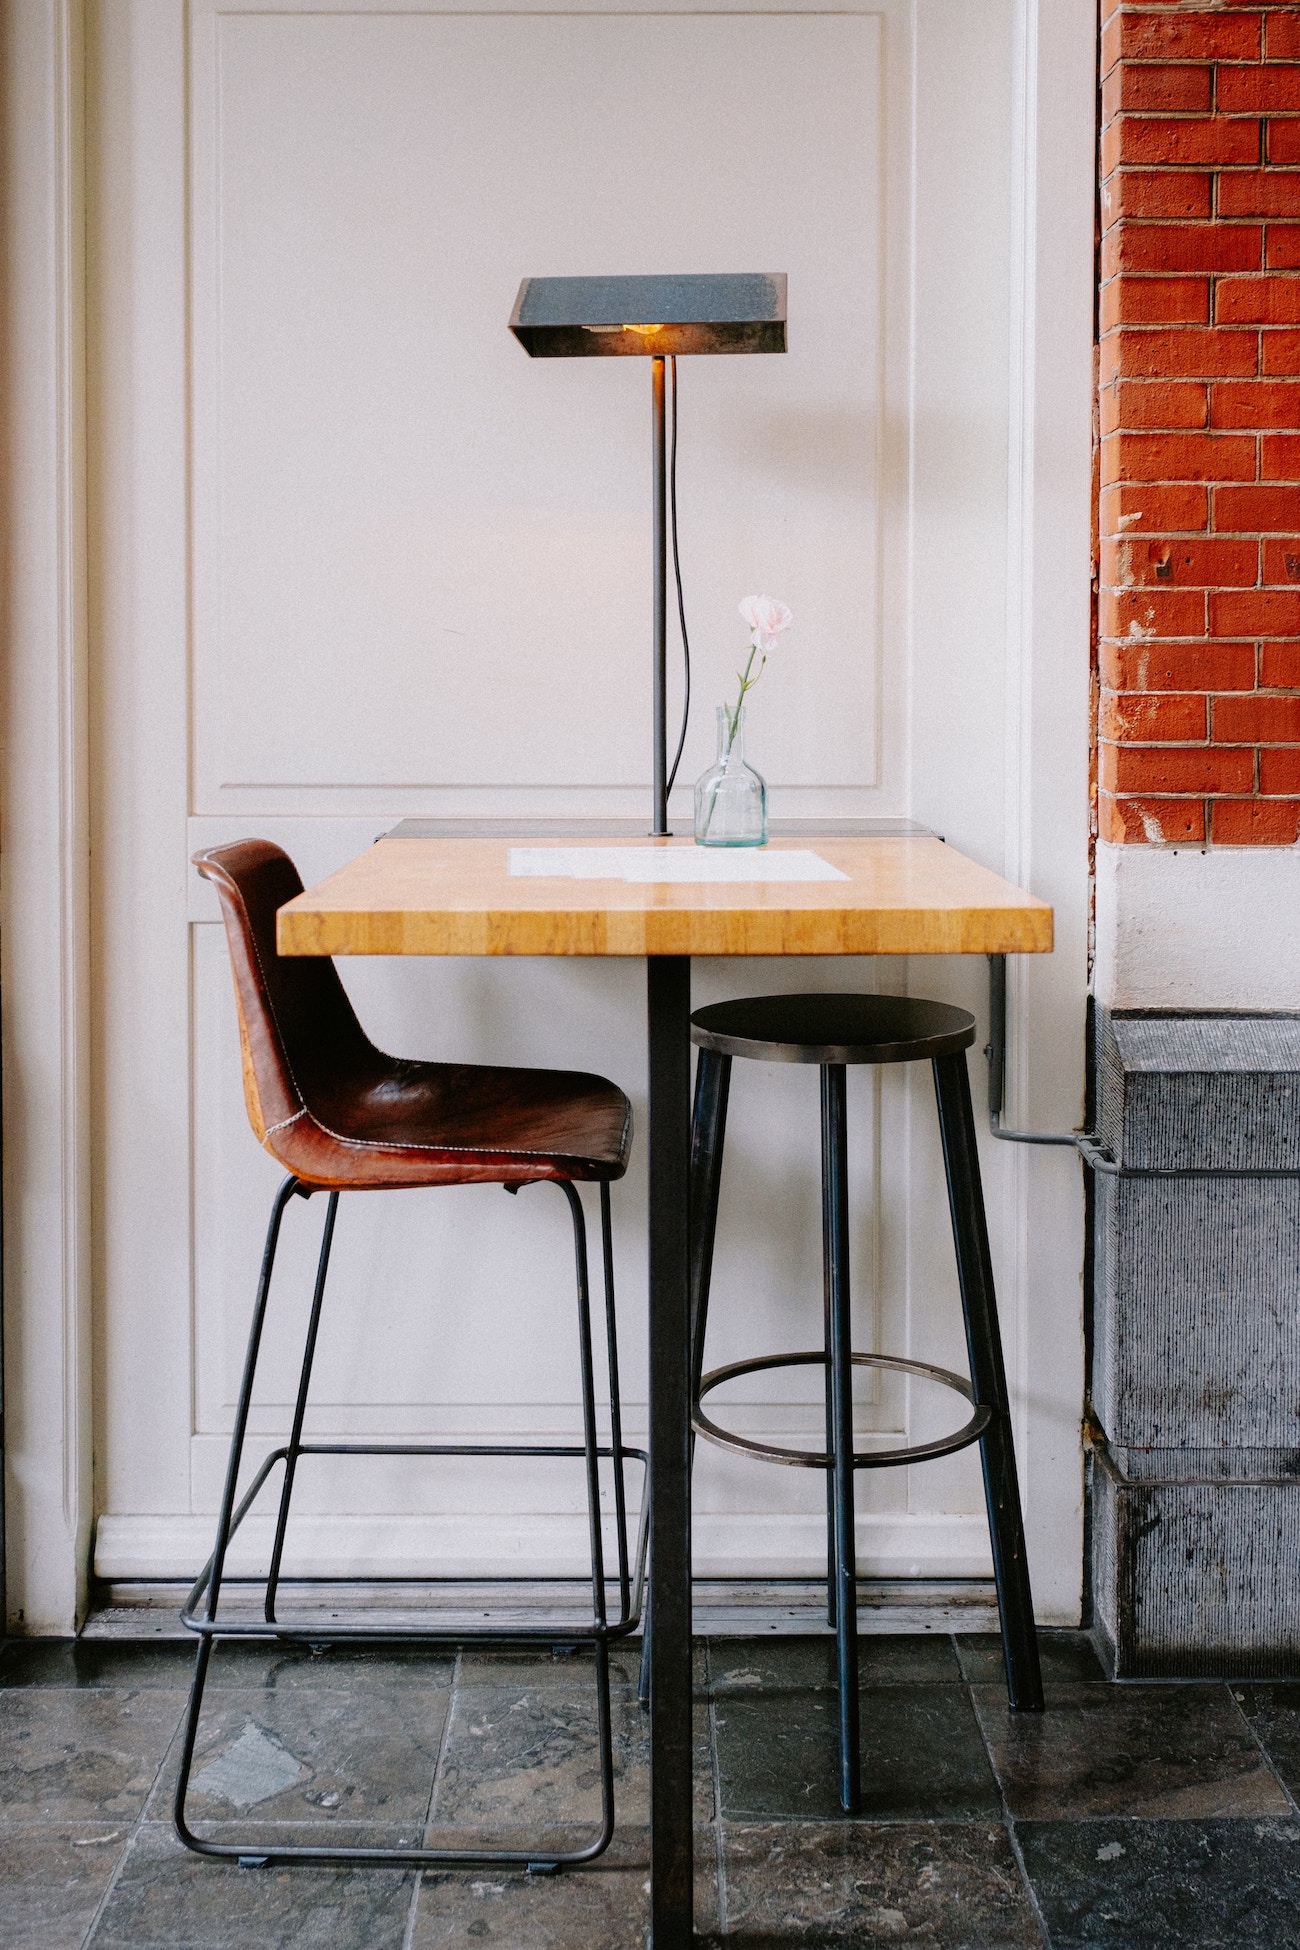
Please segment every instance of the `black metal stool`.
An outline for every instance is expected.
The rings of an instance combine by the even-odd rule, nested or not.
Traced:
[[[929,1001],[877,995],[814,994],[749,998],[705,1007],[692,1015],[692,1037],[698,1048],[691,1149],[692,1410],[695,1431],[729,1450],[786,1465],[824,1469],[828,1475],[828,1614],[837,1631],[841,1756],[841,1805],[856,1813],[860,1795],[854,1470],[916,1463],[980,1443],[1009,1698],[1014,1710],[1041,1711],[1043,1699],[1004,1369],[965,1055],[975,1037],[975,1019],[965,1010]],[[824,1284],[824,1351],[758,1357],[701,1373],[732,1058],[820,1065]],[[924,1363],[851,1349],[847,1169],[846,1065],[926,1061],[932,1063],[971,1378]],[[762,1443],[725,1431],[703,1411],[701,1399],[724,1382],[748,1373],[799,1365],[822,1366],[826,1377],[826,1450],[820,1454]],[[852,1379],[854,1365],[927,1377],[962,1394],[975,1411],[956,1433],[920,1445],[863,1453],[854,1449]]]

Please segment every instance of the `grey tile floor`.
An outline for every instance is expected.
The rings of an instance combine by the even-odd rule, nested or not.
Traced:
[[[1110,1684],[1081,1634],[1043,1635],[1048,1707],[1042,1718],[1007,1713],[997,1639],[941,1635],[863,1639],[864,1815],[846,1822],[836,1809],[832,1645],[818,1638],[709,1639],[698,1646],[695,1799],[698,1925],[701,1941],[737,1950],[912,1943],[934,1950],[1157,1950],[1300,1944],[1300,1685]],[[188,1645],[157,1641],[12,1642],[0,1655],[0,1945],[9,1950],[412,1950],[480,1944],[502,1950],[642,1950],[647,1922],[646,1728],[634,1698],[635,1647],[615,1655],[619,1832],[596,1868],[538,1880],[511,1872],[237,1868],[187,1854],[171,1832],[169,1799],[191,1658]],[[326,1653],[248,1646],[219,1649],[201,1731],[191,1812],[205,1832],[249,1838],[466,1841],[471,1834],[577,1836],[597,1811],[593,1699],[586,1655]]]

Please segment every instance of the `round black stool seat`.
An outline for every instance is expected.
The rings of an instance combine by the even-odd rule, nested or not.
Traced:
[[[691,1015],[693,1043],[721,1055],[764,1061],[828,1065],[879,1064],[931,1060],[963,1051],[975,1042],[975,1018],[965,1010],[928,1000],[874,994],[824,993],[751,997],[706,1006]]]

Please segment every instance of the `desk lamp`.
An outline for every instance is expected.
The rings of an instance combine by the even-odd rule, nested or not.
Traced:
[[[520,286],[509,328],[533,358],[639,356],[651,359],[653,430],[653,610],[654,632],[653,703],[654,730],[653,835],[667,836],[668,771],[666,721],[667,541],[667,458],[665,412],[665,364],[674,361],[674,441],[675,437],[675,361],[678,354],[784,353],[786,349],[786,277],[784,273],[752,274],[527,278]]]

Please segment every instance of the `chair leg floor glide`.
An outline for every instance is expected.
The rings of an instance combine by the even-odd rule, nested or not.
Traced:
[[[629,1460],[646,1466],[645,1451],[625,1447],[622,1440],[608,1183],[600,1183],[607,1359],[610,1393],[610,1441],[598,1437],[585,1218],[577,1187],[567,1178],[557,1182],[571,1209],[575,1255],[583,1431],[582,1443],[508,1444],[304,1442],[303,1432],[340,1193],[330,1191],[289,1438],[266,1457],[237,1501],[238,1485],[278,1243],[284,1214],[295,1195],[308,1200],[315,1190],[290,1174],[279,1187],[269,1222],[237,1405],[213,1552],[187,1597],[181,1620],[199,1639],[173,1807],[175,1828],[183,1844],[199,1854],[253,1866],[294,1862],[425,1866],[515,1864],[541,1873],[591,1862],[607,1848],[614,1830],[614,1758],[609,1645],[639,1625],[647,1542],[644,1494],[635,1548],[629,1548],[624,1469]],[[574,1848],[333,1846],[220,1840],[194,1833],[186,1813],[205,1690],[214,1646],[219,1640],[305,1643],[318,1650],[336,1644],[393,1641],[420,1645],[533,1644],[593,1648],[602,1819],[596,1836]],[[293,1492],[303,1456],[519,1456],[584,1462],[590,1552],[591,1620],[442,1629],[428,1622],[392,1625],[280,1614],[284,1589],[326,1582],[284,1575],[283,1563]],[[232,1540],[277,1465],[284,1466],[268,1573],[265,1579],[229,1575],[225,1565]],[[612,1467],[617,1571],[607,1578],[600,1500],[600,1464]],[[265,1583],[261,1619],[220,1614],[223,1586]],[[606,1589],[612,1581],[618,1595],[612,1613]],[[331,1586],[360,1581],[341,1576],[327,1580]]]

